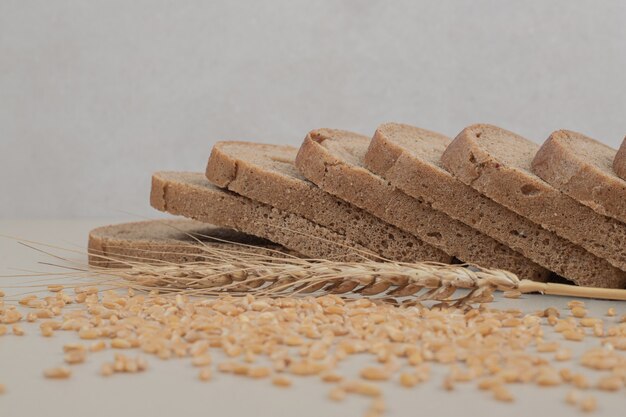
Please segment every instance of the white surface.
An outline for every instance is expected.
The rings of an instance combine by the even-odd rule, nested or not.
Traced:
[[[0,383],[7,384],[7,393],[0,396],[0,417],[40,416],[53,417],[84,416],[94,417],[131,416],[167,417],[178,416],[240,416],[277,417],[362,416],[370,402],[353,397],[342,403],[334,403],[326,398],[329,387],[313,378],[295,378],[294,386],[288,389],[275,388],[267,381],[254,381],[216,373],[214,381],[202,383],[196,379],[196,373],[187,360],[160,361],[149,356],[150,369],[141,375],[118,375],[104,379],[97,374],[101,362],[112,360],[111,351],[93,354],[84,365],[74,366],[74,376],[68,381],[47,381],[41,375],[42,369],[62,363],[62,344],[75,339],[73,334],[58,334],[51,338],[40,337],[36,326],[24,326],[29,334],[22,337],[9,335],[0,337]],[[497,403],[487,394],[476,389],[473,384],[458,387],[451,393],[440,388],[442,369],[435,366],[431,382],[412,389],[404,389],[393,383],[383,384],[389,417],[425,415],[434,417],[506,415],[510,417],[584,415],[564,403],[567,387],[541,388],[530,386],[513,385],[517,399],[514,404]],[[84,247],[89,229],[109,221],[6,221],[0,221],[0,233],[66,247]],[[36,261],[51,261],[47,257],[20,246],[13,240],[0,239],[0,274],[17,273],[7,268],[45,269],[50,267],[37,266]],[[498,300],[496,305],[520,308],[530,312],[553,305],[563,307],[568,299],[543,296],[527,296],[519,300]],[[622,392],[611,394],[594,392],[601,406],[593,416],[623,416],[626,402]],[[590,300],[587,304],[592,315],[599,317],[611,306],[616,306],[619,315],[626,313],[626,305],[622,303]],[[0,278],[0,286],[11,296],[25,290],[11,287],[16,284],[23,286],[26,282],[10,278]],[[362,355],[342,366],[341,372],[346,375],[356,375],[360,364],[365,363],[366,356]],[[597,339],[589,337],[582,343],[562,342],[577,352],[598,344]]]
[[[151,171],[166,169],[203,170],[212,144],[215,140],[250,140],[298,145],[309,130],[320,127],[338,127],[370,134],[381,121],[396,121],[414,124],[453,136],[469,123],[490,121],[541,142],[555,129],[566,128],[580,131],[616,147],[626,134],[626,24],[626,2],[619,0],[525,0],[349,1],[271,0],[267,1],[193,0],[181,2],[166,0],[0,0],[0,185],[3,195],[0,217],[34,217],[116,216],[122,211],[143,215],[151,213],[147,200]]]

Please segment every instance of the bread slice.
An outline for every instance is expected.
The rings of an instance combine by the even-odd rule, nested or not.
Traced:
[[[613,170],[621,179],[626,180],[626,138],[624,138],[621,145],[616,154],[612,164]]]
[[[613,172],[612,165],[616,155],[616,150],[582,134],[566,130],[554,131],[537,152],[531,166],[533,172],[554,187],[597,212],[626,223],[626,182],[620,178]]]
[[[167,220],[163,219],[119,224],[100,227],[92,230],[89,235],[88,249],[90,265],[108,268],[125,266],[125,261],[152,263],[184,263],[207,260],[207,248],[217,248],[230,251],[257,253],[267,256],[286,251],[282,247],[267,240],[232,230],[191,220]]]
[[[151,205],[158,210],[212,224],[233,229],[269,240],[306,257],[353,261],[362,260],[366,254],[374,255],[361,246],[341,235],[300,216],[277,209],[219,188],[211,184],[202,173],[174,172],[159,172],[152,175]]]
[[[206,176],[214,184],[251,199],[303,217],[338,233],[387,259],[406,262],[427,261],[451,261],[451,257],[440,250],[356,207],[327,193],[304,178],[297,170],[294,164],[297,151],[295,147],[243,142],[218,142],[214,146],[207,165]]]
[[[452,140],[440,134],[404,124],[388,123],[378,127],[371,141],[365,160],[365,166],[414,198],[423,199],[435,208],[505,244],[540,265],[580,285],[617,286],[626,281],[626,273],[580,247],[486,197],[455,178],[443,168],[439,159]]]
[[[465,262],[479,264],[486,267],[508,269],[521,277],[537,280],[546,280],[549,272],[498,242],[432,208],[427,204],[403,193],[363,167],[363,160],[369,144],[369,138],[358,134],[340,130],[320,129],[309,133],[305,139],[296,159],[296,165],[303,175],[324,190],[337,196],[408,232],[456,257]]]
[[[536,223],[577,244],[621,269],[626,271],[626,225],[597,213],[556,189],[531,172],[531,164],[539,146],[516,134],[491,125],[474,125],[464,129],[448,147],[442,156],[441,160],[445,168],[463,182],[501,204]]]

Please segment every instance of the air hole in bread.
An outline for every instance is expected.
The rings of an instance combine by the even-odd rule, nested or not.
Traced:
[[[523,195],[530,196],[536,195],[540,193],[540,191],[538,188],[531,184],[526,184],[521,187],[520,190],[521,191]]]
[[[432,237],[437,239],[441,239],[442,235],[438,232],[430,232],[426,234],[428,235],[426,236]]]
[[[469,162],[473,164],[476,163],[476,159],[474,154],[472,153],[470,153],[469,156]]]
[[[293,164],[294,162],[292,158],[278,156],[274,156],[270,155],[270,159],[273,161],[278,162],[290,164]]]

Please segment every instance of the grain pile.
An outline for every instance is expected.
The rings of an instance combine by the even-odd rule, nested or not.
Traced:
[[[385,404],[381,381],[389,381],[404,389],[416,389],[422,384],[439,384],[444,390],[454,390],[458,384],[472,384],[497,401],[515,402],[515,390],[511,384],[528,384],[540,387],[567,386],[572,389],[563,401],[587,412],[599,407],[592,391],[599,390],[623,393],[626,376],[626,315],[619,315],[614,308],[608,310],[605,317],[589,317],[582,301],[572,301],[566,311],[550,308],[530,314],[517,309],[499,310],[484,304],[456,307],[428,307],[418,303],[401,304],[366,298],[346,299],[337,295],[276,297],[222,295],[209,298],[198,298],[180,294],[112,290],[102,291],[95,287],[65,288],[51,285],[47,296],[28,295],[14,302],[0,301],[0,337],[18,337],[24,334],[21,322],[37,323],[42,337],[54,337],[57,332],[74,332],[78,341],[63,346],[65,364],[51,363],[42,376],[52,379],[71,378],[73,369],[94,354],[100,360],[108,351],[109,359],[102,361],[101,376],[112,377],[119,373],[134,374],[149,371],[149,360],[185,359],[196,367],[199,382],[209,382],[221,372],[266,381],[281,389],[287,389],[303,377],[315,378],[328,386],[328,399],[339,402],[351,395],[363,396],[370,401],[365,416],[380,416],[392,405]],[[370,362],[356,375],[343,374],[342,365],[351,355],[366,355]],[[576,357],[569,346],[587,338],[597,339],[597,346]],[[577,363],[598,373],[592,380],[572,368]],[[431,377],[431,369],[445,369],[446,375],[443,380]]]

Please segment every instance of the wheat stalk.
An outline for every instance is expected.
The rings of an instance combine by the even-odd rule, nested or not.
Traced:
[[[252,252],[226,250],[207,246],[202,261],[190,263],[147,262],[139,258],[123,261],[125,267],[116,269],[95,268],[96,272],[121,278],[139,289],[158,289],[164,292],[184,292],[194,295],[213,295],[226,292],[237,294],[250,293],[260,295],[286,295],[319,291],[338,294],[357,293],[366,296],[410,297],[416,301],[434,300],[448,302],[454,301],[458,305],[491,301],[494,290],[524,293],[538,292],[543,294],[619,300],[626,300],[626,290],[585,287],[565,284],[536,282],[528,280],[519,280],[517,276],[509,271],[485,268],[475,265],[454,265],[429,262],[407,263],[370,261],[346,262],[318,259],[311,260],[293,257],[260,255]],[[467,292],[455,299],[450,298],[460,289]]]
[[[515,275],[507,271],[481,268],[476,266],[439,264],[427,262],[415,263],[380,262],[366,260],[362,262],[342,262],[317,259],[311,260],[292,257],[276,257],[258,256],[252,253],[225,251],[219,248],[207,248],[203,261],[190,263],[147,263],[141,260],[123,260],[124,268],[107,269],[95,267],[92,271],[121,278],[139,289],[158,289],[164,292],[184,292],[195,295],[212,295],[225,292],[237,294],[246,293],[275,296],[318,291],[337,294],[356,293],[366,296],[410,297],[415,301],[435,300],[460,304],[490,301],[494,290],[509,290],[517,288],[519,280]],[[468,290],[456,298],[451,298],[459,289]]]

